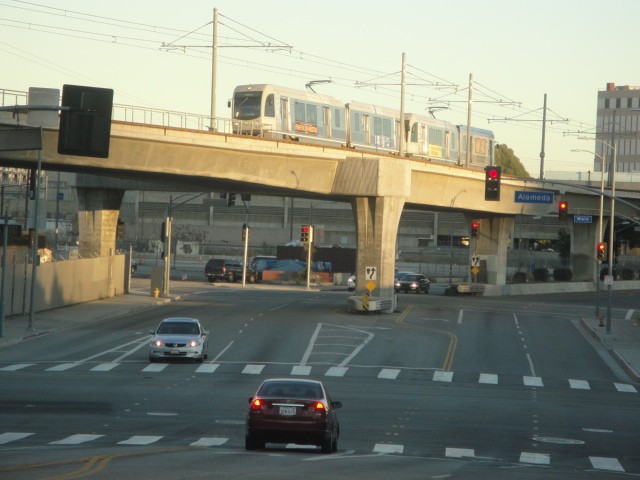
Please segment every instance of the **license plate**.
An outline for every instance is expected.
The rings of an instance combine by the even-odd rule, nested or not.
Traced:
[[[280,406],[280,410],[279,411],[280,415],[287,416],[292,416],[296,414],[296,407],[282,406]]]
[[[170,352],[171,355],[179,355],[180,352],[179,349],[171,349]]]

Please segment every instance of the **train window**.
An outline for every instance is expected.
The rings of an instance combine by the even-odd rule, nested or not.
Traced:
[[[300,102],[295,102],[294,109],[294,116],[295,114],[294,120],[300,122],[306,122],[305,104]]]
[[[429,144],[434,145],[440,146],[444,146],[444,134],[443,130],[438,129],[434,128],[429,128]]]
[[[314,125],[317,125],[317,106],[315,105],[307,104],[306,107],[306,122],[310,123]]]
[[[393,130],[392,123],[391,119],[387,118],[383,119],[383,135],[390,138],[393,136]]]
[[[274,98],[274,94],[269,94],[266,99],[265,106],[264,115],[270,117],[275,117],[275,109]]]
[[[374,135],[383,135],[383,127],[382,122],[383,124],[383,119],[378,117],[374,117],[374,126],[373,124],[374,130]]]
[[[341,127],[342,119],[344,115],[342,111],[340,109],[336,108],[335,110],[334,108],[333,123],[333,127],[336,128],[340,129]]]
[[[248,120],[258,118],[260,115],[262,94],[261,90],[257,92],[253,91],[251,92],[237,92],[234,97],[234,118],[241,120]]]
[[[351,126],[352,124],[352,129],[354,132],[358,132],[362,131],[361,125],[362,125],[361,121],[362,122],[360,113],[358,113],[354,112],[353,114],[352,112],[352,119]]]
[[[458,137],[458,136],[456,131],[452,131],[451,134],[451,142],[450,149],[453,153],[453,151],[457,151]]]

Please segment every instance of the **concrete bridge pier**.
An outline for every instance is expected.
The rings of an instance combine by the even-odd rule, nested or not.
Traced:
[[[366,292],[365,286],[370,280],[375,286],[371,293],[371,297],[392,298],[391,307],[386,313],[395,312],[396,300],[394,285],[395,257],[396,252],[395,248],[398,228],[405,201],[404,197],[384,196],[386,197],[358,197],[351,201],[356,221],[357,243],[357,277],[358,295]],[[374,275],[371,271],[367,273],[367,267],[376,269]],[[375,280],[370,279],[375,275]]]
[[[125,190],[115,189],[86,188],[77,186],[79,238],[80,238],[79,252],[82,257],[95,256],[103,257],[111,255],[115,252],[117,227],[120,209]]]
[[[599,226],[597,217],[595,223],[571,223],[569,228],[571,239],[571,265],[573,273],[572,281],[578,281],[595,282],[598,277],[596,258],[596,243],[602,240],[598,240]]]
[[[471,239],[470,252],[470,256],[478,256],[480,259],[480,273],[476,276],[477,283],[485,283],[495,285],[506,285],[507,259],[507,250],[510,246],[511,240],[510,236],[514,225],[515,217],[511,216],[497,217],[483,218],[479,219],[479,231],[478,238]]]

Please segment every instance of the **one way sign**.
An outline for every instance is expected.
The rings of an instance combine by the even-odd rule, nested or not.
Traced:
[[[376,267],[371,266],[367,266],[365,271],[367,280],[376,280],[376,274],[377,270]]]

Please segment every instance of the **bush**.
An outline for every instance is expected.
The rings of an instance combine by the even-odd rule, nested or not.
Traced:
[[[548,280],[548,269],[546,268],[536,268],[533,273],[533,277],[534,281],[545,282]]]
[[[628,268],[624,268],[623,270],[622,268],[621,276],[622,280],[633,280],[635,276],[634,272],[632,269]]]
[[[517,272],[513,275],[512,280],[515,283],[526,283],[527,281],[527,276],[526,272]]]
[[[555,281],[571,281],[572,277],[572,270],[568,268],[556,268],[558,269],[554,269],[553,276]]]

